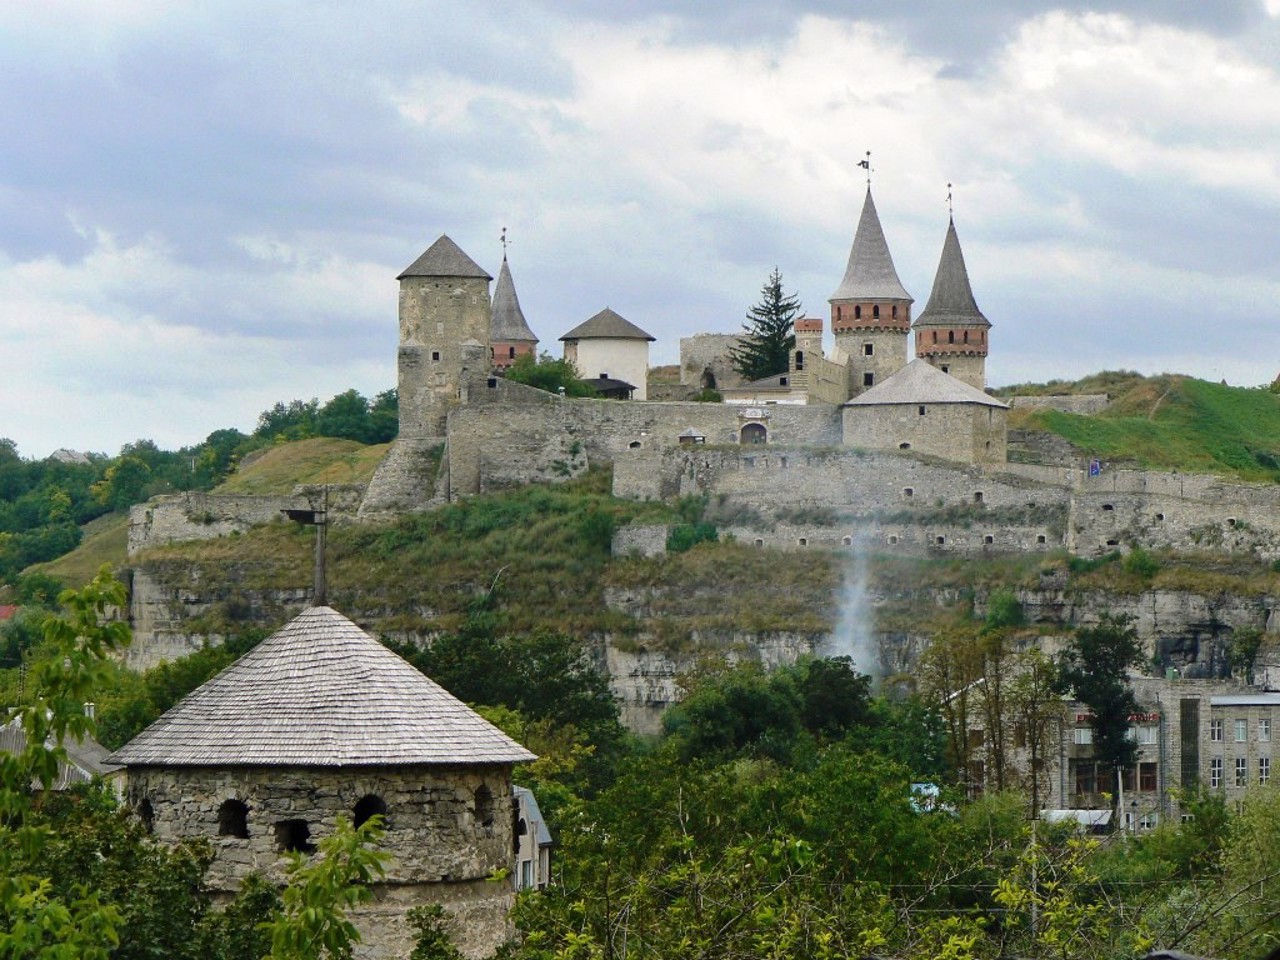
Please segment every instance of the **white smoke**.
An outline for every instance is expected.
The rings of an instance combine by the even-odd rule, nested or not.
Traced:
[[[839,597],[839,608],[836,627],[824,646],[823,654],[832,657],[849,656],[858,672],[868,674],[877,680],[882,679],[883,671],[878,646],[875,642],[872,630],[872,612],[867,595],[866,544],[856,536],[850,545],[846,547],[842,586]]]

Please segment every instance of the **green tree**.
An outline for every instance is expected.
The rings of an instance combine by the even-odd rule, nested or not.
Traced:
[[[1129,736],[1130,716],[1139,711],[1139,705],[1127,680],[1129,670],[1142,664],[1144,659],[1142,646],[1128,616],[1104,613],[1096,625],[1078,628],[1059,657],[1059,689],[1072,695],[1089,709],[1093,737],[1094,755],[1102,768],[1110,773],[1106,783],[1115,784],[1120,771],[1135,764],[1138,750],[1136,744]]]
[[[794,323],[801,310],[797,296],[784,293],[781,272],[775,267],[761,291],[761,300],[748,310],[741,343],[730,351],[730,360],[734,368],[749,382],[784,372],[789,368],[790,354],[795,344]]]
[[[599,394],[588,384],[580,379],[574,364],[569,359],[557,359],[545,352],[535,359],[532,354],[521,354],[505,373],[506,379],[557,394],[563,389],[565,395],[572,397],[595,397]]]
[[[347,915],[351,908],[371,899],[370,883],[384,875],[389,853],[375,849],[384,834],[381,816],[375,815],[356,829],[345,816],[338,816],[333,832],[318,843],[318,853],[313,858],[301,853],[291,853],[287,869],[288,883],[283,895],[283,909],[270,926],[271,940],[270,960],[351,960],[354,945],[360,941],[359,933]]]

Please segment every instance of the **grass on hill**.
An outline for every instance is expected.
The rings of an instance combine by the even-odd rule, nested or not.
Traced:
[[[52,561],[33,565],[27,568],[24,573],[39,572],[55,578],[68,587],[79,588],[91,581],[105,562],[117,569],[125,564],[127,548],[128,512],[118,512],[99,517],[83,526],[83,540],[74,550]]]
[[[1178,375],[1144,378],[1122,372],[1078,380],[1079,393],[1100,392],[1095,386],[1104,383],[1117,390],[1110,408],[1092,417],[1047,410],[1018,410],[1011,418],[1011,425],[1051,432],[1062,436],[1087,455],[1113,461],[1128,461],[1153,469],[1222,474],[1252,481],[1280,481],[1280,396],[1264,389],[1232,387]]]
[[[297,484],[322,484],[365,483],[369,481],[391,444],[365,445],[353,441],[333,438],[312,438],[270,447],[253,455],[232,475],[212,492],[218,494],[282,495],[290,493]]]

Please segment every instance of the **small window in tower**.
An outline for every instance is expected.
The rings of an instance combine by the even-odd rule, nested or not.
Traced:
[[[948,343],[954,344],[955,340],[954,332],[953,330],[948,332]]]
[[[945,545],[945,536],[936,536],[935,541],[936,545]]]
[[[487,380],[487,387],[490,389],[497,389],[497,377],[489,377]]]
[[[512,345],[509,349],[509,358],[514,359],[516,355],[516,348]]]
[[[914,489],[911,487],[904,487],[903,490],[903,495],[905,498],[909,498],[913,497],[914,493]]]
[[[440,352],[438,351],[432,351],[431,358],[433,362],[439,362],[441,357]]]
[[[937,345],[938,341],[938,335],[936,330],[932,332],[932,343]]]
[[[1162,513],[1158,513],[1154,516],[1156,520],[1161,522],[1165,520],[1165,515]]]
[[[1101,509],[1105,512],[1111,512],[1115,510],[1114,505],[1108,503],[1104,503]]]
[[[922,405],[918,405],[918,416],[926,416],[926,406]]]
[[[907,450],[911,448],[911,444],[908,442],[903,442],[899,444],[899,449],[903,450]]]
[[[152,804],[149,799],[145,798],[140,801],[136,808],[136,813],[146,833],[151,834],[154,830],[154,812]]]
[[[1114,539],[1110,539],[1106,541],[1106,546],[1111,547],[1115,547],[1119,545],[1118,540]]]
[[[218,835],[245,839],[249,837],[247,822],[249,807],[242,801],[234,798],[223,801],[218,811]]]
[[[763,548],[764,544],[764,540],[761,538],[756,538],[754,543],[757,548]]]
[[[842,538],[842,544],[846,546],[852,545],[852,537],[847,535]]]
[[[873,305],[873,318],[878,319],[880,315],[880,310],[879,305]]]
[[[984,495],[982,491],[975,491],[974,496],[974,503],[982,503],[984,499]]]
[[[949,365],[943,363],[940,367],[941,372],[945,373],[949,373]]]
[[[899,537],[896,535],[888,535],[887,542],[893,546],[899,542]]]
[[[892,316],[895,320],[898,316],[898,306],[893,304],[892,309]]]
[[[387,813],[387,805],[378,795],[368,794],[358,800],[353,809],[353,826],[359,828],[376,815],[382,817],[384,825]]]
[[[1036,543],[1042,545],[1047,543],[1047,536],[1042,534],[1037,536]]]
[[[294,852],[308,854],[315,853],[315,845],[311,842],[309,826],[305,820],[299,819],[291,819],[276,822],[274,826],[277,849],[281,852]]]
[[[872,372],[866,372],[863,376],[863,387],[870,387],[874,385],[875,374]]]
[[[808,539],[802,537],[798,538],[797,542],[799,546],[803,547],[808,545]]]
[[[963,332],[963,341],[966,345],[969,341],[969,335],[967,330]]]
[[[484,830],[485,834],[491,836],[494,825],[494,796],[487,786],[482,785],[475,791],[473,811],[476,824]]]
[[[795,368],[798,372],[804,370],[804,356],[803,351],[797,350],[795,354]]]
[[[788,386],[788,377],[782,376],[779,381],[780,386]]]
[[[842,306],[836,306],[836,314],[835,319],[838,324],[842,319]]]
[[[864,343],[863,348],[863,356],[874,356],[874,343]]]
[[[854,311],[854,315],[855,319],[861,319],[861,305],[855,305]]]
[[[991,535],[984,535],[984,542],[986,545],[990,545],[994,544],[994,537]]]

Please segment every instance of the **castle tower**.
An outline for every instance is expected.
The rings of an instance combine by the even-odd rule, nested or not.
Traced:
[[[928,303],[914,324],[916,356],[945,372],[980,390],[985,389],[985,362],[988,352],[990,323],[977,306],[971,288],[963,255],[952,217],[949,224],[938,268]]]
[[[525,354],[536,355],[538,340],[528,325],[518,300],[505,252],[493,295],[491,335],[492,361],[494,369],[504,371],[510,367],[518,356]]]
[[[490,355],[491,308],[488,284],[492,278],[447,236],[443,235],[400,275],[398,377],[401,439],[444,438],[447,411],[460,401],[463,382],[468,376],[487,373],[487,362]]]
[[[843,281],[830,299],[832,327],[837,351],[848,358],[850,396],[854,396],[893,374],[907,364],[907,342],[911,327],[910,311],[913,300],[900,282],[887,245],[869,186]]]
[[[821,318],[801,317],[794,321],[795,344],[790,357],[790,381],[794,390],[808,382],[807,366],[811,366],[823,356],[822,344],[824,323]]]

